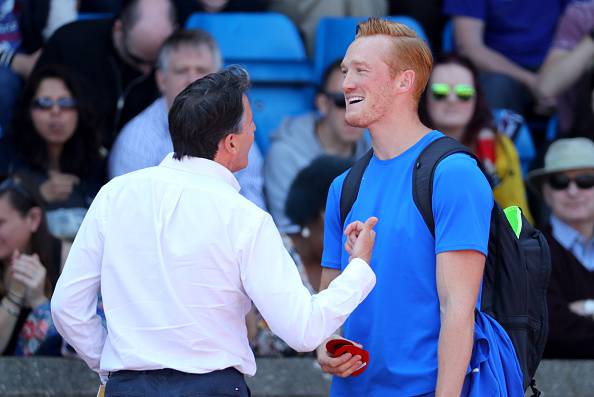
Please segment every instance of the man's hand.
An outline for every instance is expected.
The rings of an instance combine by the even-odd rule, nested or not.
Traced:
[[[378,218],[374,217],[370,217],[364,223],[357,221],[350,223],[347,227],[344,232],[347,237],[347,240],[345,244],[345,248],[351,259],[356,257],[364,260],[369,264],[371,260],[375,237],[374,227],[378,221]]]
[[[326,343],[332,339],[344,339],[337,335],[334,335],[317,348],[317,359],[323,371],[329,374],[345,378],[349,376],[363,365],[362,358],[360,355],[351,356],[353,355],[351,353],[347,353],[335,358],[331,357],[326,349]],[[362,348],[360,344],[350,341],[355,345]]]
[[[79,184],[79,179],[76,175],[58,172],[56,171],[49,171],[49,179],[40,185],[40,192],[43,198],[47,202],[66,201],[72,192],[75,184]]]

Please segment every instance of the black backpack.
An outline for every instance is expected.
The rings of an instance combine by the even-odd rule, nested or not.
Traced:
[[[513,343],[523,375],[524,391],[530,386],[535,396],[539,396],[540,392],[536,389],[533,377],[543,354],[548,332],[548,314],[546,296],[551,267],[551,260],[547,242],[543,235],[522,216],[522,228],[518,238],[509,223],[502,209],[495,202],[491,214],[489,242],[482,287],[481,310],[496,319],[505,330]],[[439,162],[453,153],[466,153],[475,159],[482,172],[488,177],[480,162],[470,150],[455,139],[443,136],[430,143],[418,156],[413,171],[413,200],[433,236],[435,228],[432,209],[433,176]],[[357,161],[349,171],[343,183],[340,202],[341,220],[343,227],[347,216],[357,197],[363,174],[373,154],[372,150]]]

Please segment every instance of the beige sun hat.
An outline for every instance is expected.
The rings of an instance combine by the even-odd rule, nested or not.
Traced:
[[[544,164],[544,168],[534,170],[528,173],[527,177],[527,181],[530,187],[540,193],[542,184],[546,176],[559,172],[572,170],[594,168],[594,142],[587,138],[579,138],[570,138],[560,139],[552,143],[545,154]]]

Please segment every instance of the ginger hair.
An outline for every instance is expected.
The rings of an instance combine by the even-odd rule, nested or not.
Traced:
[[[418,102],[426,86],[431,74],[433,59],[431,52],[427,44],[410,28],[403,24],[389,21],[377,18],[370,18],[366,21],[358,24],[356,32],[356,39],[363,37],[379,35],[389,36],[391,39],[391,56],[386,61],[391,71],[393,77],[406,70],[411,70],[415,72],[415,78],[413,90],[413,95],[416,101]]]

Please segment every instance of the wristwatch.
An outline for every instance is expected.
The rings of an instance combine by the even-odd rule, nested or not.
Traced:
[[[584,312],[589,315],[594,315],[594,299],[586,299],[584,303]]]

